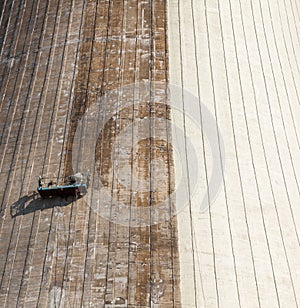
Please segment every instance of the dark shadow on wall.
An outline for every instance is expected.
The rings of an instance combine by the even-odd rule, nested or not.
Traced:
[[[11,205],[10,210],[11,217],[13,218],[17,216],[29,214],[39,210],[43,210],[56,207],[61,207],[66,206],[78,200],[78,198],[72,196],[66,197],[68,198],[56,197],[48,199],[42,199],[38,193],[34,192],[30,194],[22,197],[17,201]]]

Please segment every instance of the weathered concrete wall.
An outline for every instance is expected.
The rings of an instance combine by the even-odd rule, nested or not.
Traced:
[[[172,200],[167,204],[164,220],[154,225],[154,210],[156,205],[167,199],[174,187],[172,149],[167,141],[170,136],[166,123],[169,116],[165,90],[154,86],[154,81],[167,82],[166,1],[104,0],[93,1],[73,0],[8,0],[3,3],[0,33],[0,109],[0,197],[1,207],[0,230],[0,307],[112,307],[115,302],[127,307],[180,307],[176,219],[171,219]],[[32,192],[37,188],[37,175],[42,174],[55,178],[79,171],[77,164],[90,163],[91,185],[88,195],[77,201],[59,199],[44,201]],[[96,137],[94,149],[87,141],[92,131],[88,131],[89,124],[85,117],[95,105],[100,107],[98,121],[103,128]],[[116,203],[106,204],[97,190],[99,183],[112,195]],[[124,128],[137,121],[135,135],[127,134],[124,140],[117,138]],[[140,81],[152,81],[148,95],[137,95]],[[109,101],[109,92],[117,90],[117,101]],[[124,85],[135,84],[131,93],[124,91]],[[129,164],[123,145],[131,150]],[[74,145],[80,145],[80,152],[73,153]],[[125,215],[121,210],[120,204],[126,204]],[[105,114],[112,112],[113,116],[105,120]],[[148,126],[139,120],[149,118]],[[133,186],[130,179],[139,179]],[[146,215],[133,216],[140,211]],[[122,182],[125,173],[127,186]],[[159,168],[153,162],[160,160]]]

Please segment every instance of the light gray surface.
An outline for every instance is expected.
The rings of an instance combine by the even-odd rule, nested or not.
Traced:
[[[300,109],[299,103],[300,85],[299,64],[300,58],[300,26],[299,3],[295,0],[221,0],[169,0],[169,29],[170,81],[194,94],[208,108],[218,124],[221,137],[217,135],[215,123],[208,124],[216,138],[223,138],[225,150],[211,149],[209,140],[202,138],[201,125],[206,119],[201,117],[200,103],[196,109],[190,106],[187,98],[183,100],[186,120],[183,116],[174,118],[198,151],[198,164],[199,173],[197,187],[188,204],[178,216],[182,303],[183,307],[297,307],[300,303],[300,248],[299,244],[300,222],[300,200],[299,196],[300,172],[299,147]],[[213,167],[224,173],[223,184],[215,201],[208,198],[209,208],[205,211],[199,211]],[[187,156],[177,155],[175,168],[186,167],[188,179],[195,171],[187,149]],[[199,113],[199,131],[192,127],[188,117]],[[223,159],[212,163],[211,154],[216,150]],[[186,180],[187,188],[195,185]],[[177,172],[177,180],[181,175]]]

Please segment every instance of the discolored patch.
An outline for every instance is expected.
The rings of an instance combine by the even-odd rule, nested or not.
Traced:
[[[88,6],[84,23],[75,92],[71,116],[71,123],[67,147],[68,153],[65,163],[65,174],[73,172],[71,149],[78,123],[88,109],[97,99],[101,101],[101,110],[99,114],[99,122],[103,128],[97,137],[96,148],[88,151],[95,151],[95,171],[99,175],[102,185],[110,191],[116,202],[121,202],[129,208],[140,207],[149,209],[145,217],[131,217],[131,219],[149,221],[148,226],[135,228],[116,225],[112,216],[109,223],[103,223],[98,232],[106,234],[107,242],[103,243],[102,251],[95,251],[96,255],[108,255],[99,266],[109,267],[100,281],[101,295],[107,307],[115,300],[112,293],[128,301],[128,305],[148,307],[151,302],[158,305],[162,301],[164,307],[180,307],[176,217],[172,217],[172,210],[175,201],[169,198],[174,190],[174,167],[170,133],[166,121],[170,119],[167,92],[160,92],[160,102],[155,104],[156,89],[151,89],[150,101],[145,102],[132,94],[132,98],[122,97],[122,87],[145,80],[167,83],[166,8],[165,1],[110,1]],[[165,214],[165,222],[155,225],[151,225],[152,208],[163,202],[168,202],[169,212]],[[109,92],[119,88],[120,95],[117,108],[113,116],[104,123],[100,113],[110,112],[114,106],[105,97]],[[140,139],[136,136],[130,136],[124,141],[129,144],[122,148],[118,137],[132,122],[139,126],[136,130],[138,136],[142,132],[149,137]],[[117,271],[116,264],[122,264],[122,270]],[[130,106],[124,102],[132,99]],[[147,118],[148,122],[137,122]],[[116,253],[115,248],[119,250],[122,254]]]

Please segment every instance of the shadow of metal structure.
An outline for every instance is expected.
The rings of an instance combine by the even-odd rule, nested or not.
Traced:
[[[56,197],[48,199],[44,199],[40,197],[40,195],[36,192],[32,193],[22,197],[17,201],[11,205],[10,210],[11,217],[13,218],[17,216],[29,214],[39,210],[43,210],[56,207],[63,207],[68,205],[74,202],[79,199],[74,196],[68,196],[67,198],[61,197]]]

